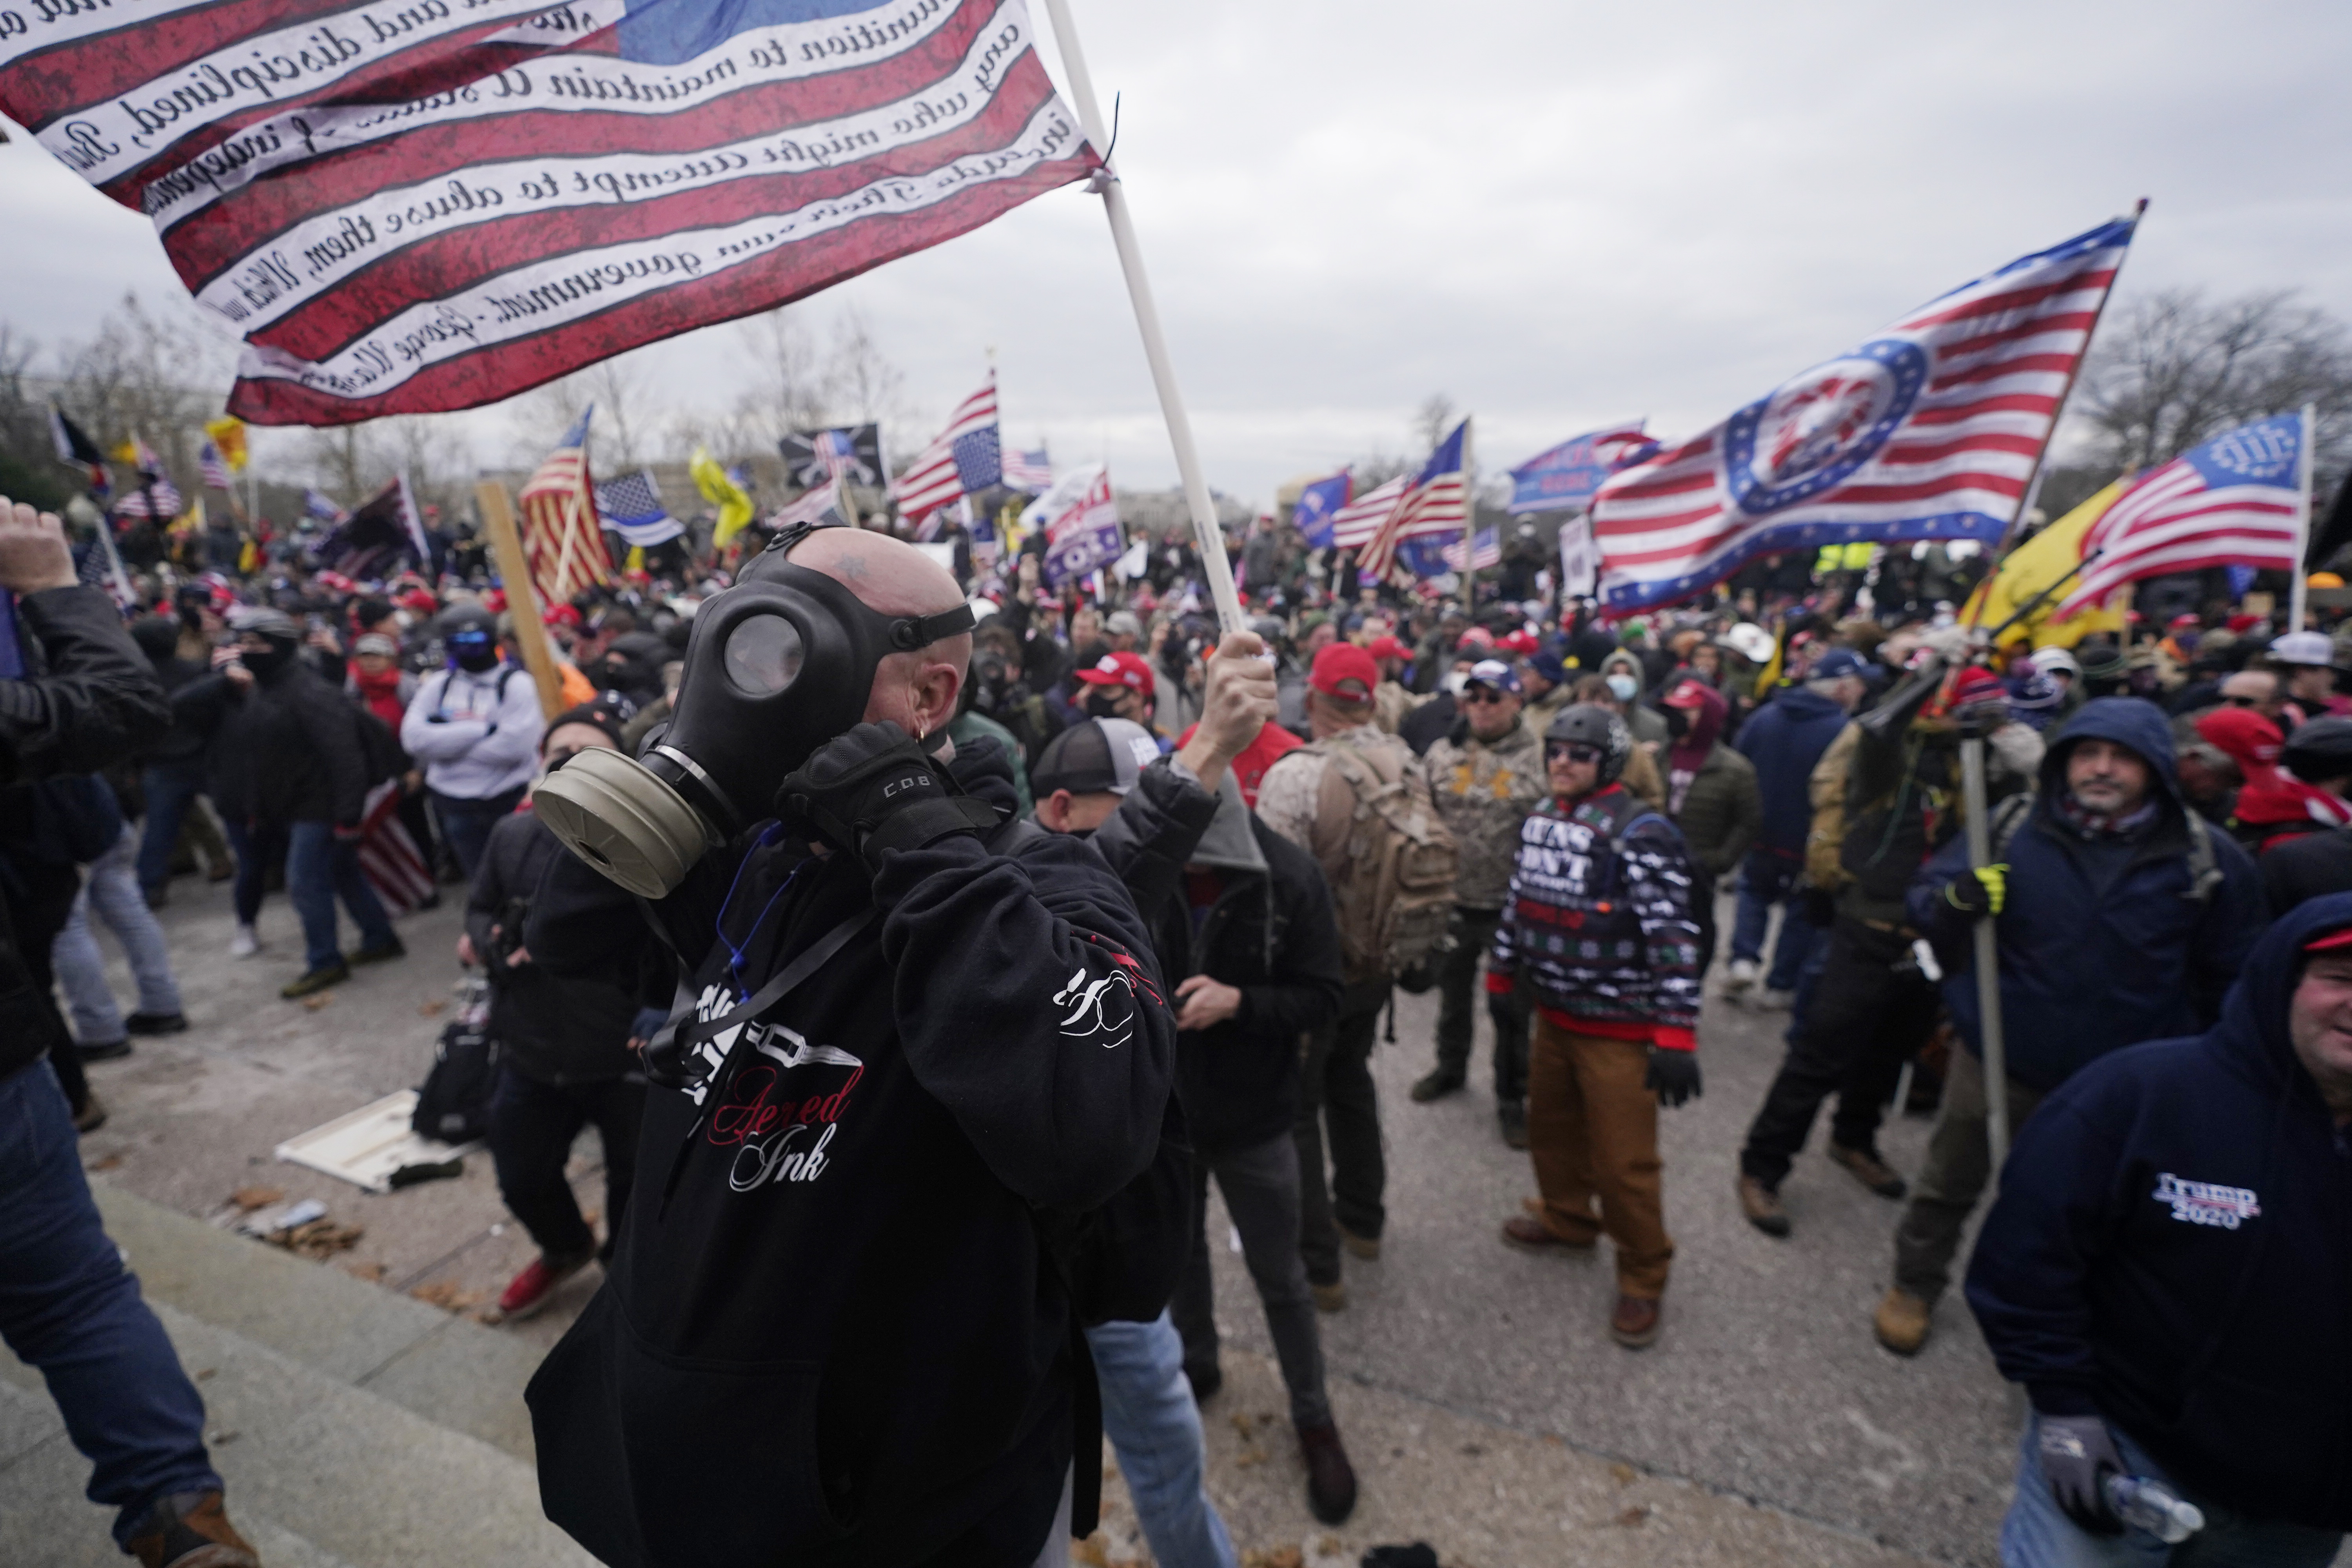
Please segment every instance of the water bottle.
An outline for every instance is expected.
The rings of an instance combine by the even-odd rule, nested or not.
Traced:
[[[2105,1496],[2116,1516],[2127,1526],[2137,1528],[2168,1545],[2179,1543],[2203,1528],[2206,1521],[2200,1509],[2177,1497],[2163,1482],[2110,1473],[2104,1482]]]

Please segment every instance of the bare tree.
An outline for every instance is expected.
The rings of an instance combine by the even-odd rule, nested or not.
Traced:
[[[1441,392],[1433,394],[1423,402],[1413,416],[1412,426],[1423,452],[1433,452],[1450,432],[1456,421],[1456,406],[1449,396]]]
[[[800,309],[786,307],[748,319],[738,330],[752,363],[751,384],[739,399],[735,412],[751,445],[764,453],[772,453],[785,434],[823,425],[832,393],[823,356]],[[721,457],[745,457],[751,452],[739,450]]]
[[[857,423],[876,422],[888,426],[900,422],[903,415],[905,375],[884,355],[862,311],[848,306],[835,318],[822,379],[832,407],[830,416]]]
[[[193,304],[150,309],[132,292],[102,320],[97,336],[64,355],[64,399],[94,438],[110,447],[134,437],[145,440],[163,458],[167,470],[184,493],[196,494],[195,447],[203,421],[217,413],[233,371],[232,345],[202,327]]]
[[[308,435],[303,462],[319,489],[346,509],[358,506],[372,489],[369,481],[377,466],[373,422],[315,429]]]
[[[2263,292],[2212,303],[2198,289],[2173,289],[2140,300],[2110,316],[2086,363],[2074,407],[2097,461],[2114,469],[2134,469],[2162,463],[2235,426],[2315,403],[2318,410],[2317,458],[2321,472],[2341,472],[2352,452],[2352,333],[2332,314],[2284,292]]]

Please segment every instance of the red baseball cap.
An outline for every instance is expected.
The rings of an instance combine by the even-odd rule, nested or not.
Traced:
[[[2319,934],[2304,943],[2300,951],[2308,953],[2337,950],[2352,945],[2352,927],[2344,927]]]
[[[1699,709],[1705,707],[1706,700],[1703,683],[1696,679],[1685,679],[1675,685],[1661,700],[1664,706],[1680,709]]]
[[[1373,640],[1365,650],[1374,660],[1389,658],[1411,660],[1412,657],[1412,651],[1397,638],[1391,635],[1385,635]]]
[[[1148,699],[1154,697],[1156,687],[1155,678],[1149,662],[1143,656],[1130,651],[1116,651],[1105,655],[1093,668],[1076,672],[1076,680],[1097,686],[1118,685],[1133,689]]]
[[[1342,701],[1369,702],[1380,683],[1381,676],[1371,652],[1347,642],[1334,642],[1317,652],[1307,683],[1315,689]]]

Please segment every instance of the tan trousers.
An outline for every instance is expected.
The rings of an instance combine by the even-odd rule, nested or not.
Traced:
[[[1555,1234],[1570,1243],[1591,1244],[1604,1232],[1615,1245],[1619,1288],[1623,1294],[1654,1300],[1664,1294],[1674,1248],[1662,1219],[1662,1161],[1656,1148],[1656,1096],[1644,1086],[1648,1047],[1644,1044],[1573,1033],[1539,1016],[1535,1025],[1528,1072],[1528,1126],[1530,1154],[1541,1198],[1539,1218]]]

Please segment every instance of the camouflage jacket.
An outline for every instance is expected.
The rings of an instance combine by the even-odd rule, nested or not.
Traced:
[[[1485,910],[1500,909],[1507,897],[1522,821],[1545,795],[1547,787],[1540,734],[1523,721],[1497,742],[1488,742],[1469,736],[1465,722],[1432,744],[1423,762],[1435,810],[1457,843],[1456,900],[1463,906]]]

